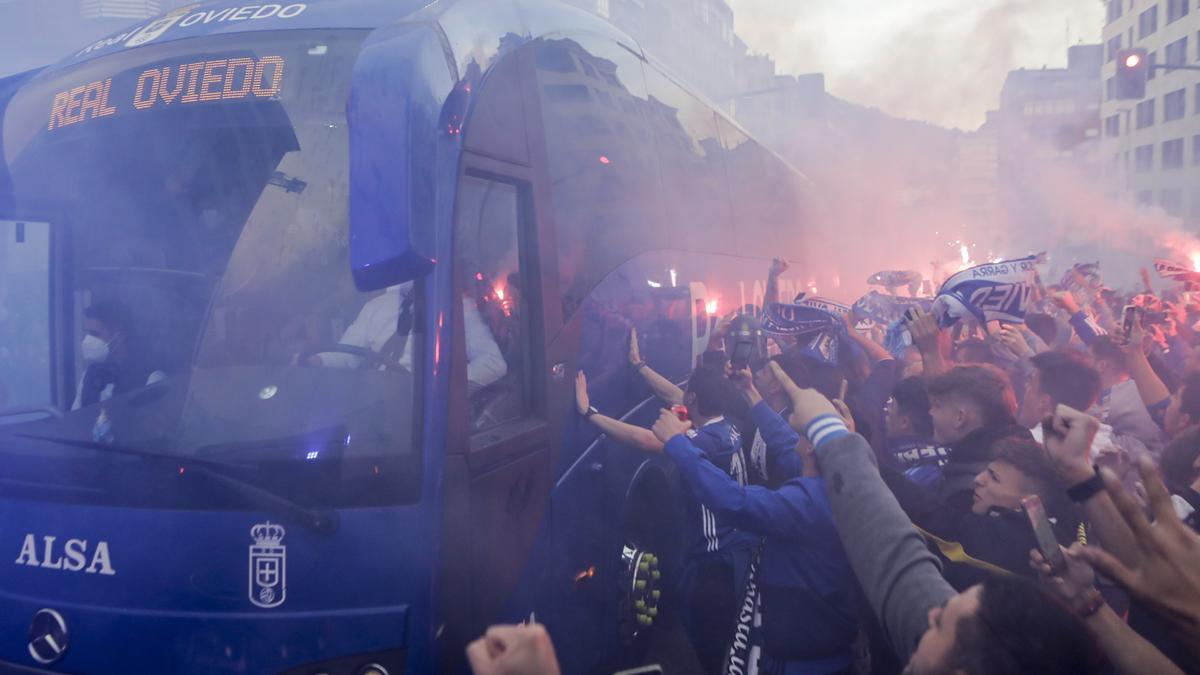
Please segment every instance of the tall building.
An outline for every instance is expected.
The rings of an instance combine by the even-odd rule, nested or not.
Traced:
[[[722,107],[728,107],[731,97],[742,91],[739,81],[739,69],[746,56],[746,45],[734,35],[733,11],[725,0],[564,0],[569,3],[604,17],[638,41],[675,76]]]
[[[1131,200],[1141,207],[1159,206],[1169,215],[1183,218],[1193,227],[1200,226],[1200,72],[1151,68],[1143,101],[1115,100],[1116,53],[1121,48],[1139,47],[1147,49],[1151,65],[1196,65],[1200,60],[1200,9],[1191,6],[1191,0],[1169,0],[1150,2],[1143,0],[1108,0],[1107,22],[1102,32],[1105,50],[1102,112],[1104,135],[1101,145],[1106,190],[1115,197]]]
[[[158,15],[162,10],[162,3],[157,0],[81,0],[80,7],[83,19],[128,19],[133,20],[147,18]]]
[[[1102,45],[1078,45],[1069,48],[1067,68],[1022,69],[1010,72],[1001,90],[999,110],[990,118],[995,124],[998,170],[1000,217],[1010,228],[1033,235],[1038,229],[1066,223],[1076,217],[1072,210],[1064,207],[1099,171],[1101,67],[1103,63]]]

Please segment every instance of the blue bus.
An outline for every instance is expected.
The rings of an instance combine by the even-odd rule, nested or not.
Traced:
[[[54,66],[0,82],[0,552],[0,672],[422,674],[463,668],[462,647],[492,622],[536,620],[552,632],[565,673],[603,672],[683,654],[669,607],[682,530],[679,488],[670,463],[609,441],[573,411],[574,373],[588,372],[594,405],[610,415],[647,425],[661,406],[626,361],[632,327],[647,363],[677,383],[685,380],[722,313],[762,302],[765,261],[784,252],[794,261],[813,206],[805,180],[724,115],[673,80],[629,37],[598,17],[552,0],[312,0],[294,3],[218,2],[182,8],[84,48]]]

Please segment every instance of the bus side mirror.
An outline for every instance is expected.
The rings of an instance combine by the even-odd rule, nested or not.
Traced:
[[[398,26],[379,29],[366,39],[354,67],[348,103],[350,191],[350,257],[354,282],[360,291],[376,290],[428,275],[435,265],[434,247],[436,226],[437,127],[442,101],[454,83],[433,31],[426,26]]]

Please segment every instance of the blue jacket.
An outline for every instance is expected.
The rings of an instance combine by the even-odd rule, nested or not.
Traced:
[[[764,485],[777,487],[790,478],[801,475],[802,471],[802,463],[795,449],[799,436],[765,401],[761,401],[750,409],[750,417],[756,431],[751,451],[750,464]]]
[[[776,661],[787,661],[786,673],[830,673],[851,665],[851,647],[857,633],[859,602],[857,586],[834,524],[822,479],[798,476],[799,458],[793,450],[799,437],[775,414],[775,420],[757,420],[765,438],[774,439],[768,444],[773,465],[793,474],[779,489],[740,485],[708,460],[685,434],[669,439],[664,451],[676,462],[687,488],[723,522],[764,537],[759,579],[762,593],[764,653]],[[772,644],[785,646],[787,653],[771,648]],[[785,448],[795,459],[784,457]]]
[[[739,531],[724,518],[717,515],[703,504],[699,496],[685,485],[689,498],[685,505],[685,522],[688,556],[693,559],[730,550],[750,550],[757,539],[751,535]],[[702,428],[688,430],[687,436],[700,457],[729,481],[743,486],[746,482],[746,467],[739,433],[723,416],[708,421]]]

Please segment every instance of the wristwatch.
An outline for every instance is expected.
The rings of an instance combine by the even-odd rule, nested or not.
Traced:
[[[599,413],[598,409],[593,406],[589,405],[586,411],[583,416],[586,421],[590,421],[592,416]]]
[[[1104,483],[1098,468],[1094,467],[1094,474],[1091,478],[1071,486],[1067,491],[1068,497],[1075,503],[1082,504],[1103,490],[1104,490]]]

